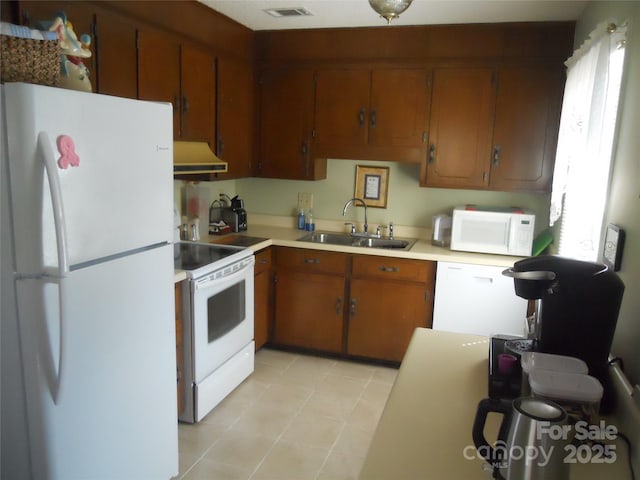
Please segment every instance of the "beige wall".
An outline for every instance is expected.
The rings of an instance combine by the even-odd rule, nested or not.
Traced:
[[[640,271],[640,91],[638,87],[640,83],[640,2],[636,1],[615,2],[611,1],[591,2],[578,21],[576,31],[576,46],[581,44],[598,23],[610,19],[618,23],[628,19],[631,23],[628,33],[625,70],[621,93],[616,147],[614,151],[613,170],[605,220],[605,224],[613,223],[626,230],[626,241],[621,269],[619,273],[626,287],[613,346],[613,354],[623,357],[626,373],[634,383],[640,384]]]
[[[398,225],[430,227],[433,214],[448,212],[453,206],[468,203],[504,206],[518,205],[534,210],[538,216],[537,222],[541,229],[548,223],[548,195],[425,188],[419,187],[419,165],[382,162],[347,160],[329,160],[327,179],[319,181],[296,181],[253,178],[236,181],[237,192],[245,201],[245,205],[249,212],[278,215],[295,215],[298,192],[310,192],[314,194],[314,214],[317,218],[333,220],[342,220],[342,210],[346,201],[353,197],[356,165],[389,166],[389,183],[387,209],[369,208],[369,223],[374,225],[391,221]],[[362,221],[363,217],[362,208],[349,210],[346,218]]]

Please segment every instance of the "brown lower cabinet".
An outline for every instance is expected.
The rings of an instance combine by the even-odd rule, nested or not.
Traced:
[[[416,327],[431,327],[432,319],[435,266],[434,262],[365,255],[354,255],[353,261],[348,314],[347,353],[351,355],[394,361],[401,361]]]
[[[272,279],[273,275],[272,266],[272,249],[270,247],[256,253],[255,258],[254,281],[254,338],[256,351],[269,341],[272,327]]]
[[[275,344],[379,360],[401,362],[415,327],[431,327],[435,276],[435,262],[368,255],[359,255],[284,247],[276,247],[275,318],[273,339]]]
[[[348,254],[292,248],[278,247],[276,253],[275,310],[274,341],[279,344],[336,353],[343,352],[344,306]]]

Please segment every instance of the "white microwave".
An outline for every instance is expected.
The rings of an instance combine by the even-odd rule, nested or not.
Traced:
[[[516,208],[497,208],[473,206],[455,207],[453,211],[450,249],[454,250],[520,256],[531,256],[535,224],[535,215],[531,212]]]

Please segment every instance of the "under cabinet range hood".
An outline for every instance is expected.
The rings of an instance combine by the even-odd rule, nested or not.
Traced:
[[[223,161],[215,155],[206,142],[188,141],[174,141],[174,175],[197,174],[224,173],[228,171],[227,163]]]

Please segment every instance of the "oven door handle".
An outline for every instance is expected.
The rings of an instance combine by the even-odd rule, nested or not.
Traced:
[[[246,276],[249,270],[253,268],[254,262],[252,261],[244,266],[238,270],[229,274],[219,277],[210,278],[208,274],[198,279],[194,279],[194,287],[196,291],[203,290],[209,288],[217,283],[221,281],[228,282],[232,283],[238,279]]]

